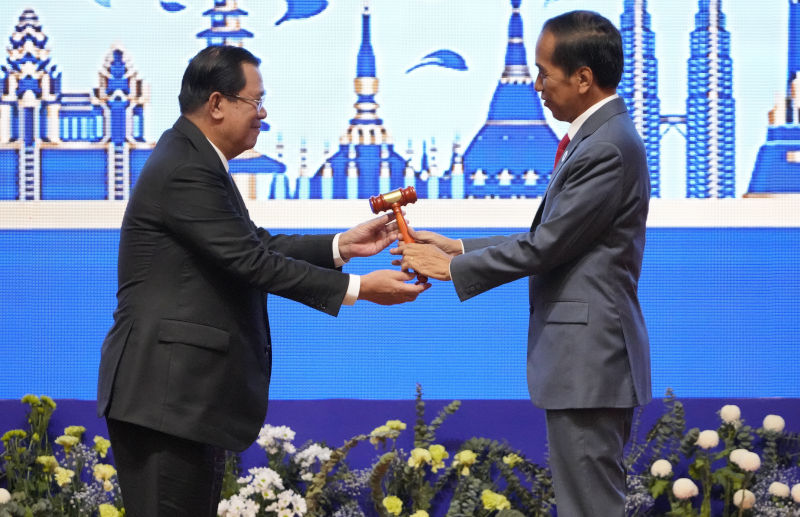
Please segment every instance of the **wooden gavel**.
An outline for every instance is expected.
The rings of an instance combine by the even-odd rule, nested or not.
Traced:
[[[370,197],[369,201],[372,212],[376,214],[390,209],[394,212],[399,230],[405,243],[411,243],[415,242],[409,234],[408,227],[402,213],[401,207],[413,203],[417,202],[417,195],[413,186],[397,189],[385,194]]]
[[[408,187],[397,189],[385,194],[370,197],[369,201],[372,212],[376,214],[390,209],[394,212],[399,230],[405,243],[415,243],[414,239],[410,236],[407,224],[402,213],[401,207],[413,203],[417,201],[417,195],[414,186],[408,186]],[[417,283],[427,283],[429,279],[425,276],[417,273]]]

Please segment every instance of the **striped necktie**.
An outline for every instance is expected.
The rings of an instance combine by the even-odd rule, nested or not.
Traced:
[[[568,134],[565,134],[563,138],[560,141],[558,145],[553,168],[556,168],[564,152],[570,141]]]

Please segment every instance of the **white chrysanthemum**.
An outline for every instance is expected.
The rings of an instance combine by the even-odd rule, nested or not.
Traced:
[[[679,499],[685,500],[698,495],[699,491],[697,486],[691,479],[685,478],[678,478],[673,484],[672,490],[674,495]]]
[[[752,508],[755,504],[755,496],[752,492],[748,490],[744,490],[740,489],[735,492],[733,496],[733,501],[734,505],[743,509],[748,509]]]
[[[719,443],[719,436],[716,430],[705,430],[700,433],[696,441],[696,445],[705,450],[710,449],[716,447]]]
[[[735,405],[725,405],[720,409],[719,414],[723,422],[730,424],[734,424],[739,422],[741,416],[741,412],[739,407]]]
[[[784,430],[785,426],[785,421],[782,417],[778,415],[774,415],[770,414],[765,417],[763,421],[762,426],[766,431],[771,431],[780,433]]]
[[[256,502],[238,495],[234,495],[230,499],[221,501],[218,507],[217,514],[220,517],[256,517],[260,508]]]
[[[298,494],[290,490],[286,490],[277,495],[277,500],[265,509],[269,512],[274,512],[281,517],[301,517],[306,513],[307,507],[304,499]]]
[[[306,470],[310,468],[317,459],[321,463],[328,461],[332,452],[330,448],[319,446],[321,445],[315,443],[298,452],[291,460],[296,463]]]
[[[257,444],[269,454],[275,454],[282,450],[290,454],[294,452],[294,447],[291,443],[295,436],[295,432],[290,428],[286,426],[276,426],[266,425],[261,428],[257,441],[256,439]]]
[[[668,460],[664,459],[660,459],[655,461],[651,467],[650,472],[655,477],[665,478],[672,475],[672,468],[671,464]]]
[[[0,488],[0,504],[4,504],[10,501],[11,500],[11,496],[9,491],[8,490],[4,488]]]
[[[779,482],[774,482],[769,485],[768,492],[771,495],[782,498],[788,498],[790,495],[790,488],[787,484]]]
[[[249,473],[253,475],[253,479],[249,485],[253,488],[266,499],[274,499],[279,491],[284,490],[283,481],[275,471],[266,467],[258,467],[249,469]]]
[[[755,453],[742,449],[738,449],[731,452],[730,460],[742,469],[749,472],[753,472],[759,469],[761,465],[760,457]]]
[[[794,502],[800,504],[800,483],[799,483],[792,486],[790,494]]]

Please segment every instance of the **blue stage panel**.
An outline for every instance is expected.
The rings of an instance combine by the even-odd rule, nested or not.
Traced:
[[[670,386],[679,397],[800,397],[796,374],[800,361],[796,354],[800,324],[798,264],[800,229],[752,228],[650,228],[639,292],[652,342],[653,391],[658,397]],[[524,369],[528,313],[526,280],[519,280],[461,304],[450,284],[437,282],[413,304],[386,308],[360,301],[353,307],[343,307],[337,319],[287,300],[270,296],[270,314],[275,358],[270,396],[274,399],[322,399],[327,398],[404,399],[412,397],[414,383],[421,382],[429,399],[527,399]],[[18,398],[30,391],[63,398],[94,399],[99,350],[115,306],[117,230],[4,230],[0,232],[0,249],[13,250],[0,258],[0,342],[3,352],[3,381],[0,385],[0,398]],[[390,266],[391,256],[386,252],[369,259],[357,259],[344,270],[358,274]],[[447,235],[464,237],[486,235],[483,230],[447,230]],[[499,229],[496,233],[507,234],[519,229]]]
[[[43,200],[102,200],[108,197],[107,171],[108,167],[108,156],[106,150],[102,149],[85,150],[42,150],[41,164],[42,174],[41,196]]]

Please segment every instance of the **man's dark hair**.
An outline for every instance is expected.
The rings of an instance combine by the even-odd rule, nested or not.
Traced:
[[[249,63],[257,66],[261,63],[252,53],[240,47],[230,46],[211,46],[202,50],[191,59],[183,75],[179,97],[179,103],[181,114],[187,114],[192,113],[205,103],[214,91],[230,95],[236,95],[244,88],[246,81],[242,67],[242,63]]]
[[[624,61],[621,35],[616,27],[607,19],[594,11],[571,11],[547,20],[542,28],[542,32],[548,31],[557,39],[551,62],[570,75],[583,66],[589,67],[592,71],[595,79],[601,88],[616,88],[621,79]]]

